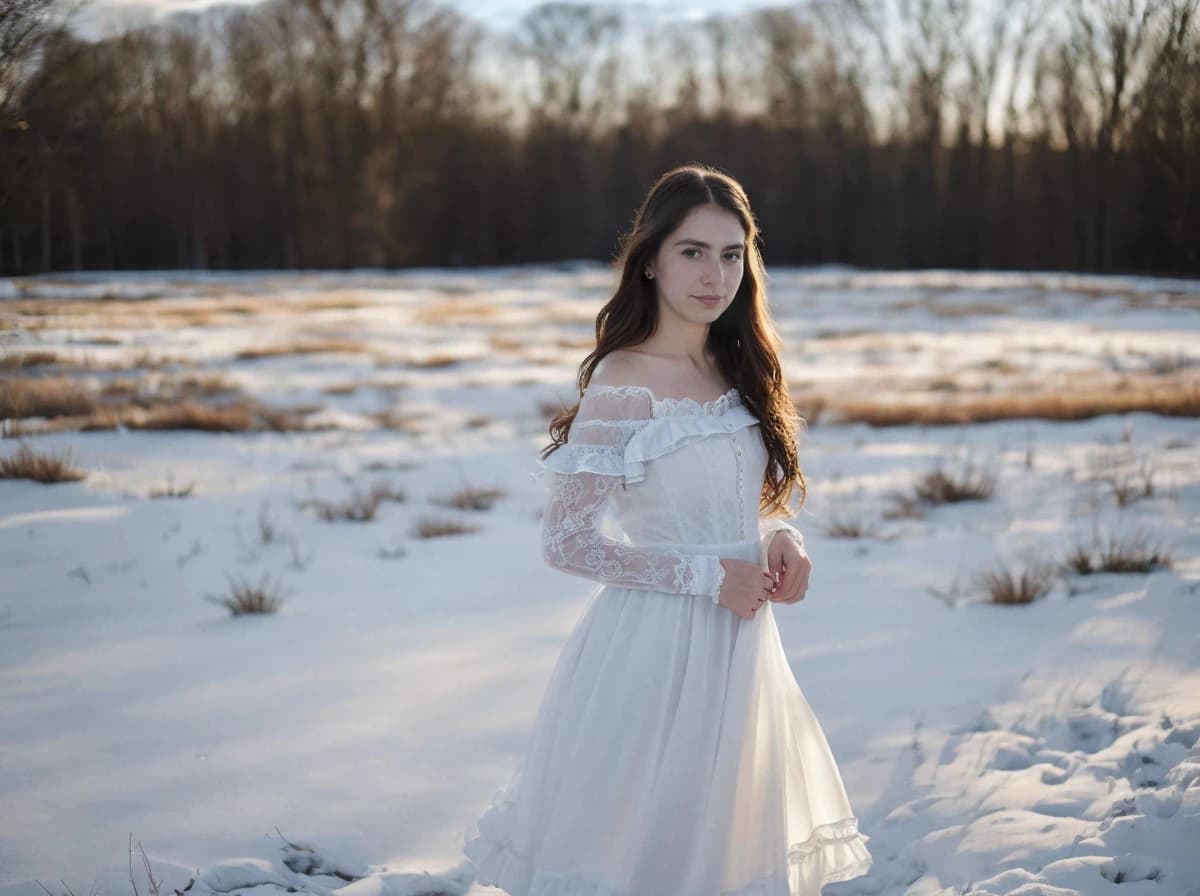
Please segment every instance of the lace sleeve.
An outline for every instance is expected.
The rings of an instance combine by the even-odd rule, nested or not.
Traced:
[[[804,536],[800,531],[783,520],[778,518],[769,518],[765,517],[760,519],[759,527],[761,543],[764,549],[768,549],[775,534],[781,531],[785,533],[796,543],[802,552],[806,551]]]
[[[549,473],[550,495],[543,519],[542,545],[544,561],[556,569],[607,584],[687,595],[706,595],[716,601],[725,575],[718,556],[641,548],[602,534],[601,523],[612,489],[624,486],[622,452],[630,437],[650,419],[650,398],[645,392],[622,392],[620,387],[591,386],[584,396],[565,445],[550,454],[542,463]]]

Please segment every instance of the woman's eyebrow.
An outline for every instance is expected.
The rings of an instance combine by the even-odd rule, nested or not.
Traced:
[[[688,244],[707,249],[711,248],[710,244],[699,240],[689,238],[686,238],[675,241],[674,245]],[[723,248],[727,250],[744,248],[744,243],[739,242],[727,245]]]

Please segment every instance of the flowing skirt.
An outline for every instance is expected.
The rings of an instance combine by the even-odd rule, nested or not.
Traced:
[[[497,886],[513,896],[818,896],[823,884],[864,875],[872,862],[824,733],[790,670],[769,600],[747,621],[705,598],[608,586],[597,591],[562,649],[542,699],[527,750],[508,783],[466,830],[463,851],[475,864],[478,883]],[[765,564],[758,541],[717,546],[719,555]]]

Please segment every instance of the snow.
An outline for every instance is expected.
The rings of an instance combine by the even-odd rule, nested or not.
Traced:
[[[460,853],[462,830],[512,772],[553,662],[593,588],[544,566],[538,548],[542,490],[532,475],[551,406],[572,400],[575,369],[612,276],[603,265],[573,264],[466,271],[79,274],[0,281],[0,351],[54,351],[79,361],[129,366],[143,352],[172,358],[171,371],[218,372],[263,403],[308,406],[308,432],[227,434],[115,431],[33,436],[36,450],[70,450],[89,477],[59,486],[0,480],[0,485],[0,896],[74,892],[130,893],[129,841],[138,888],[149,890],[136,843],[142,843],[161,888],[205,893],[482,894]],[[826,887],[826,894],[1197,895],[1200,878],[1200,420],[1136,413],[1067,423],[1025,420],[947,427],[812,424],[800,447],[811,495],[799,518],[815,566],[808,599],[775,612],[787,656],[829,739],[876,862],[868,876]],[[877,272],[822,268],[772,270],[772,304],[785,340],[785,371],[793,381],[882,394],[921,394],[926,376],[950,376],[965,389],[1004,389],[1165,365],[1193,378],[1200,369],[1200,282],[1037,273]],[[1055,575],[1048,596],[1022,607],[986,603],[974,577],[995,562],[1061,556],[1076,540],[1140,527],[1166,541],[1174,564],[1147,574]],[[999,476],[991,499],[930,508],[918,519],[887,517],[888,498],[937,463],[986,462]],[[144,318],[105,328],[103,309],[37,326],[6,310],[24,299],[145,302]],[[206,597],[267,577],[289,595],[277,615],[233,617]],[[405,501],[383,501],[373,522],[322,522],[305,502],[346,499],[377,484],[405,492]],[[1119,508],[1097,469],[1149,461],[1154,494]],[[352,340],[361,351],[237,360],[240,349],[322,339]],[[173,308],[217,309],[231,298],[267,303],[269,310],[189,323],[163,316]],[[446,508],[444,499],[465,485],[502,488],[506,495],[485,513]],[[474,533],[421,540],[413,529],[424,518],[479,524]],[[826,527],[849,516],[870,524],[869,538],[832,538]],[[188,498],[149,498],[167,482],[195,488]],[[379,427],[384,411],[412,421],[404,430]],[[1000,358],[1012,373],[979,365]],[[99,333],[119,344],[87,345]]]

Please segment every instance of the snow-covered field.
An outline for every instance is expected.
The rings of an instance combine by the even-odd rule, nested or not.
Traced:
[[[468,272],[73,275],[0,282],[0,361],[38,352],[58,360],[1,377],[73,377],[91,394],[169,395],[184,376],[219,376],[224,391],[290,413],[299,431],[226,433],[119,430],[29,435],[35,451],[69,450],[86,479],[54,485],[0,479],[0,895],[131,893],[129,843],[139,892],[149,891],[139,841],[165,894],[195,878],[190,893],[483,894],[459,855],[463,830],[513,770],[553,662],[594,587],[542,565],[538,543],[542,489],[532,477],[552,407],[573,400],[573,378],[612,278],[604,266],[568,264]],[[814,419],[801,447],[811,495],[799,518],[815,567],[808,599],[774,610],[795,675],[825,729],[876,862],[869,875],[824,889],[827,894],[1200,894],[1200,419],[1131,412],[1066,423],[1023,419],[965,425],[887,427]],[[831,268],[772,271],[772,303],[785,345],[785,369],[798,392],[931,401],[1163,378],[1200,385],[1200,282],[1042,274],[876,273]],[[1015,607],[988,603],[977,577],[1002,562],[1020,570],[1063,561],[1075,547],[1141,540],[1169,552],[1171,565],[1143,573],[1052,573],[1045,597]],[[952,473],[970,465],[996,476],[990,499],[932,506],[895,500],[939,464]],[[288,595],[275,615],[233,617],[210,598],[264,579]],[[372,522],[323,521],[319,510],[375,488],[385,495]],[[465,489],[500,491],[486,511],[445,506]],[[477,531],[419,538],[418,525],[450,520]],[[169,484],[187,496],[151,498]]]

